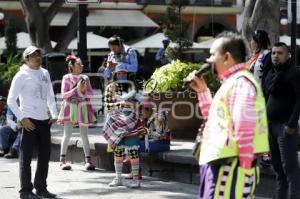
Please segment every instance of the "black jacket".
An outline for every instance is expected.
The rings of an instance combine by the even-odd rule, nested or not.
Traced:
[[[292,128],[297,127],[300,113],[300,69],[297,67],[291,67],[290,60],[283,65],[275,67],[272,64],[270,68],[267,72],[263,80],[262,85],[266,100],[267,106],[268,121],[275,122],[284,123],[288,126]]]

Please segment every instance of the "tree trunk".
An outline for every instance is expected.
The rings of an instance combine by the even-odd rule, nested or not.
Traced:
[[[65,37],[60,37],[54,50],[60,52],[64,52],[67,48],[71,40],[75,37],[77,29],[78,14],[78,10],[76,8],[76,11],[74,11],[70,20],[63,34],[64,36]]]
[[[272,45],[279,40],[279,27],[280,9],[279,0],[246,0],[244,11],[244,18],[242,34],[249,41],[250,41],[252,33],[256,30],[258,29],[265,30],[269,35],[270,40]]]
[[[32,44],[37,46],[43,49],[46,54],[54,50],[51,44],[50,36],[49,34],[50,24],[53,19],[65,1],[63,0],[54,0],[50,6],[45,10],[43,11],[39,5],[38,1],[34,0],[21,0],[22,9],[24,14],[28,32],[30,36]],[[63,42],[63,44],[57,43],[57,47],[55,47],[55,51],[65,51],[68,44],[74,36],[73,31],[74,33],[74,28],[68,27],[72,25],[74,26],[73,18],[66,28],[66,32],[59,42]],[[70,31],[71,33],[67,32]],[[75,31],[76,33],[76,28]]]

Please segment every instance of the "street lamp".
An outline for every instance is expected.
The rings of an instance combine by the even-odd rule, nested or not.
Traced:
[[[280,24],[283,25],[287,25],[288,23],[288,19],[286,18],[281,18],[280,20]]]

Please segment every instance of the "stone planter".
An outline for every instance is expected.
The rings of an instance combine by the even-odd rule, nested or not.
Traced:
[[[180,139],[184,139],[191,140],[195,138],[198,130],[201,124],[201,114],[199,109],[197,96],[195,92],[186,91],[184,92],[176,92],[154,93],[152,95],[152,100],[155,104],[155,108],[161,110],[168,110],[168,115],[169,127],[171,131],[173,138]]]

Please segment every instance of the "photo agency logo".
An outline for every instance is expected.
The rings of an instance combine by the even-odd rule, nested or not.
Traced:
[[[89,93],[83,94],[77,90],[75,90],[76,95],[81,99],[89,98],[89,102],[92,106],[99,123],[95,124],[99,126],[103,125],[103,121],[106,115],[105,110],[104,98],[106,88],[109,86],[113,87],[118,84],[126,84],[129,89],[129,92],[125,92],[121,95],[117,96],[118,100],[135,102],[135,105],[143,105],[146,99],[148,104],[150,103],[154,111],[164,111],[168,113],[168,117],[172,117],[174,119],[179,121],[191,119],[195,117],[200,120],[203,120],[199,105],[198,99],[196,93],[188,89],[182,92],[164,92],[164,93],[152,91],[150,92],[146,92],[142,90],[137,91],[135,82],[127,80],[110,81],[105,78],[99,77],[98,73],[84,73],[91,79],[98,79],[92,84],[93,93]],[[236,109],[238,106],[232,107],[228,106],[230,111],[232,112],[232,116],[240,115],[244,118],[251,120],[258,117],[262,119],[263,115],[263,111],[265,108],[265,103],[260,104],[255,104],[257,112],[253,109],[254,105],[252,104],[245,104],[243,109]],[[58,110],[60,110],[63,99],[62,93],[56,93],[55,96]],[[55,80],[51,84],[61,87],[62,80]],[[68,85],[70,88],[74,86],[74,83]],[[87,102],[80,101],[77,103],[85,103]],[[210,102],[201,102],[204,103],[212,103]]]

